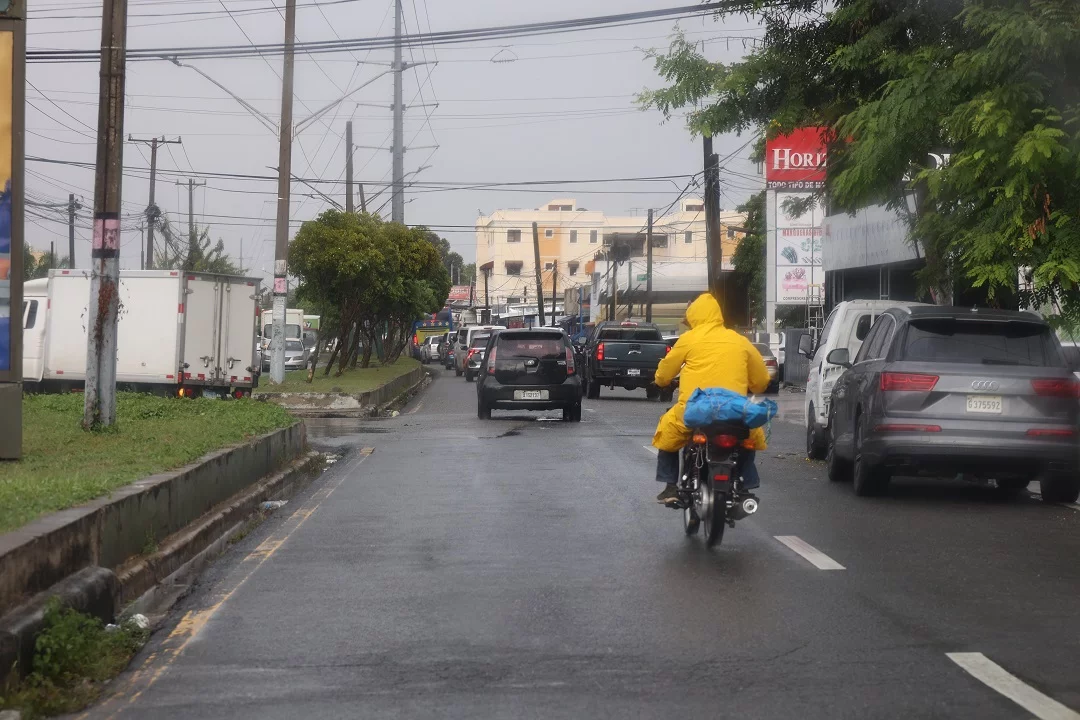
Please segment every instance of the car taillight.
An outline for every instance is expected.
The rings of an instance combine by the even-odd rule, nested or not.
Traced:
[[[604,343],[598,343],[596,351],[596,358],[599,362],[604,360]]]
[[[718,448],[729,449],[734,448],[738,443],[737,437],[730,435],[719,435],[714,437],[713,442]]]
[[[470,349],[468,352],[466,360],[468,361],[472,359],[472,357],[476,354],[477,350],[475,349]]]
[[[566,359],[567,375],[575,375],[576,369],[573,352],[570,348],[566,348],[565,351],[566,355]]]
[[[1048,397],[1073,398],[1080,397],[1080,384],[1075,380],[1063,378],[1053,378],[1049,379],[1038,379],[1032,380],[1032,387],[1037,396]]]
[[[497,349],[494,345],[491,349],[490,353],[487,357],[487,370],[489,375],[495,375],[495,371],[496,351]]]
[[[769,367],[776,367],[777,363],[778,362],[774,359],[772,358],[768,358],[764,360],[766,366]]]
[[[901,373],[885,372],[880,375],[880,390],[885,391],[905,391],[928,392],[933,390],[939,378],[938,376],[913,373]]]
[[[1028,430],[1026,435],[1030,437],[1072,437],[1077,433],[1073,428],[1054,428],[1044,429],[1034,428]]]
[[[668,345],[666,348],[665,353],[668,354],[671,352],[672,346]]]

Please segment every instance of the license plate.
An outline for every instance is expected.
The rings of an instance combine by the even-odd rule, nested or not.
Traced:
[[[630,376],[640,376],[641,372],[641,370],[637,368],[631,368],[627,370],[627,375]]]
[[[1001,414],[1003,410],[1002,398],[999,396],[977,395],[968,395],[966,402],[966,409],[968,413],[989,414]]]
[[[531,390],[523,391],[519,390],[514,392],[515,400],[546,400],[549,398],[549,394],[547,390]]]

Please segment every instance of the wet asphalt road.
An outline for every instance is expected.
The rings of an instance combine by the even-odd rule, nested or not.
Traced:
[[[783,418],[773,424],[770,450],[760,456],[762,511],[727,532],[722,546],[711,551],[683,535],[679,513],[655,505],[654,457],[646,447],[663,406],[622,390],[587,403],[582,424],[539,421],[537,415],[497,412],[489,423],[476,419],[474,385],[444,373],[396,419],[309,422],[312,443],[343,456],[310,488],[224,555],[116,686],[117,697],[91,712],[91,717],[188,718],[666,718],[1024,718],[1032,715],[949,660],[946,653],[980,653],[1053,701],[1080,710],[1080,511],[1027,498],[1002,503],[987,489],[928,479],[898,481],[888,497],[865,500],[826,480],[823,465],[804,460],[800,395],[781,395]],[[776,539],[793,535],[845,569],[822,570]]]

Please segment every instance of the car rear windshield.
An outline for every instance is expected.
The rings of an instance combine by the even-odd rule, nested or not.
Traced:
[[[304,348],[301,342],[295,341],[286,341],[286,350],[296,352],[303,352]]]
[[[499,338],[497,355],[500,360],[512,358],[561,358],[565,351],[561,336],[546,334],[518,334],[509,337],[505,336]]]
[[[485,335],[483,336],[474,336],[472,343],[470,347],[473,348],[481,348],[485,347],[491,335]]]
[[[619,341],[662,341],[663,339],[659,330],[655,328],[636,328],[632,327],[626,328],[618,327],[601,329],[598,340]]]
[[[772,355],[771,348],[767,345],[759,343],[753,343],[754,346],[759,352],[763,357],[771,357]]]
[[[956,363],[970,363],[992,365],[1061,366],[1062,360],[1054,342],[1054,337],[1048,327],[1030,322],[1006,322],[968,321],[946,318],[913,321],[907,331],[904,348],[905,360]]]

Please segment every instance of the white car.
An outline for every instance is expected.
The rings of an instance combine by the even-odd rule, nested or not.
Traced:
[[[825,362],[828,353],[839,348],[846,348],[850,357],[855,357],[877,316],[889,308],[918,305],[922,303],[888,300],[854,300],[838,303],[826,320],[816,347],[812,347],[812,338],[805,334],[800,340],[799,352],[810,359],[805,398],[806,436],[806,455],[812,459],[824,459],[828,447],[829,409],[833,387],[846,368]]]
[[[440,360],[439,344],[445,337],[445,335],[437,335],[427,337],[420,347],[420,359],[423,364],[427,364],[431,362]]]

